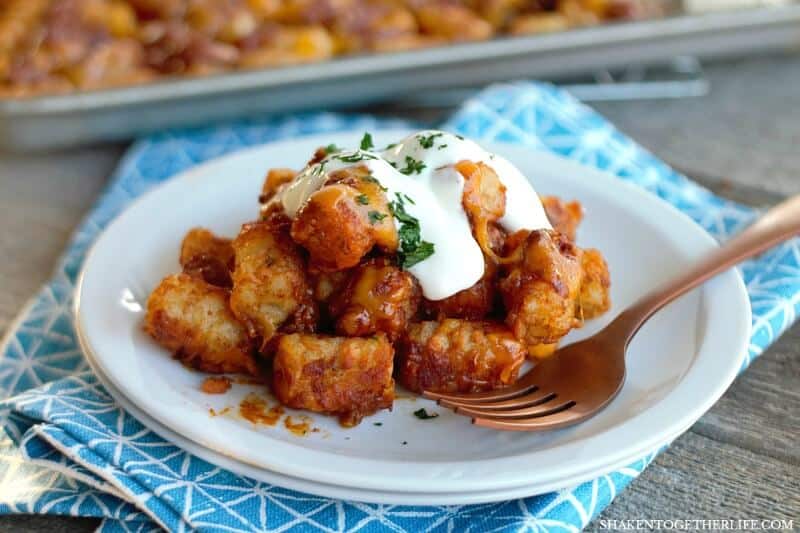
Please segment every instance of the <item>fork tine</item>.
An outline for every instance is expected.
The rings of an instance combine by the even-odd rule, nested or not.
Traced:
[[[471,403],[477,403],[494,400],[502,400],[528,393],[537,388],[533,385],[532,372],[528,372],[512,386],[500,389],[478,393],[450,394],[427,391],[423,391],[422,395],[426,398],[433,400],[444,400]]]
[[[479,418],[494,419],[516,419],[531,418],[553,414],[562,411],[572,406],[573,402],[565,402],[561,403],[548,401],[534,406],[521,409],[503,410],[491,410],[478,408],[464,407],[455,408],[457,413]]]
[[[587,413],[583,411],[570,408],[575,405],[570,403],[570,406],[557,412],[533,418],[515,419],[498,419],[475,417],[472,420],[473,424],[482,427],[497,429],[517,431],[546,431],[572,425],[590,416],[591,412]]]
[[[528,394],[517,396],[511,399],[494,402],[483,401],[479,402],[455,401],[447,400],[443,399],[439,401],[440,405],[451,408],[470,407],[495,410],[529,407],[535,405],[547,402],[556,396],[553,392],[535,389]]]

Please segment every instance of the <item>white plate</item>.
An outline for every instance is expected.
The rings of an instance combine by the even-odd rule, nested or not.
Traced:
[[[164,275],[178,270],[178,246],[187,229],[200,224],[224,235],[234,235],[241,223],[257,216],[256,199],[266,167],[275,166],[301,167],[315,147],[325,144],[355,145],[362,132],[303,138],[247,150],[195,167],[140,198],[104,231],[87,258],[76,298],[78,323],[95,364],[119,392],[163,426],[197,444],[250,467],[324,484],[391,493],[481,493],[517,489],[533,494],[606,472],[616,466],[636,459],[685,430],[715,402],[733,380],[746,349],[750,330],[750,306],[741,278],[733,270],[670,305],[643,328],[628,350],[628,379],[620,395],[602,412],[582,425],[545,434],[500,432],[473,427],[468,420],[421,399],[396,401],[393,412],[382,412],[345,431],[331,418],[314,415],[314,424],[323,431],[299,438],[282,427],[256,427],[236,416],[210,417],[207,408],[234,405],[247,387],[236,387],[224,397],[206,395],[197,390],[203,377],[174,361],[141,331],[142,307],[150,291]],[[588,213],[579,233],[579,244],[600,248],[609,261],[612,277],[613,313],[570,335],[568,341],[592,334],[639,295],[678,272],[716,246],[713,240],[686,216],[655,197],[613,177],[552,155],[510,145],[486,146],[511,160],[532,180],[538,191],[581,200]],[[421,406],[439,412],[439,418],[422,421],[411,414]],[[375,135],[377,145],[395,140],[408,132],[392,131]]]
[[[524,486],[492,491],[437,493],[415,492],[393,492],[377,490],[370,490],[320,483],[284,475],[243,463],[193,442],[170,430],[149,416],[123,395],[94,363],[94,359],[90,357],[90,363],[95,374],[108,391],[122,407],[150,429],[181,448],[204,460],[238,474],[281,487],[335,499],[382,504],[403,505],[465,505],[504,501],[530,496],[572,486],[595,478],[597,474],[587,473],[570,478],[560,478],[550,486],[540,485],[535,487]],[[629,465],[627,460],[615,465],[611,465],[609,470]],[[79,330],[79,340],[84,350],[86,347]],[[685,427],[667,440],[670,440],[686,429]]]

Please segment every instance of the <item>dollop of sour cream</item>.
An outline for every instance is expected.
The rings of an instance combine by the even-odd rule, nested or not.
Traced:
[[[290,182],[282,186],[270,200],[270,204],[277,203],[290,218],[294,218],[312,194],[324,186],[329,172],[353,166],[365,166],[386,191],[387,198],[392,202],[399,196],[407,200],[403,202],[406,213],[419,221],[421,239],[434,245],[434,254],[408,268],[419,282],[425,297],[430,300],[441,300],[472,286],[484,275],[483,252],[473,236],[462,202],[464,178],[453,166],[460,161],[482,162],[494,169],[506,190],[506,210],[499,223],[507,231],[550,229],[550,225],[538,195],[531,184],[513,164],[501,157],[486,151],[473,141],[443,131],[427,130],[413,134],[381,151],[364,150],[344,151],[330,154],[320,162],[306,167]]]

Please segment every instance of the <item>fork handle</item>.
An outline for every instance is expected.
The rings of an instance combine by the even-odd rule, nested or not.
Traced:
[[[775,206],[746,229],[728,241],[685,272],[644,296],[614,319],[607,329],[613,329],[616,335],[626,336],[626,344],[653,314],[680,296],[722,272],[780,243],[800,234],[800,195],[796,195]]]

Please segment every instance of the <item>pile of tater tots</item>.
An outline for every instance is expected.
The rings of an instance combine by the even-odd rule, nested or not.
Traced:
[[[574,328],[610,309],[608,265],[598,250],[578,248],[574,237],[583,215],[580,203],[547,196],[541,199],[553,229],[507,233],[496,222],[505,211],[505,190],[490,165],[463,161],[454,166],[464,179],[462,204],[485,261],[484,275],[471,287],[438,301],[426,300],[415,277],[397,261],[398,238],[392,208],[382,189],[360,164],[330,172],[324,185],[311,196],[291,220],[269,200],[297,174],[291,169],[271,169],[258,199],[263,205],[259,219],[245,224],[232,240],[198,227],[187,232],[180,249],[181,273],[168,276],[150,293],[144,329],[186,365],[208,373],[247,374],[264,380],[282,405],[338,416],[343,425],[356,425],[364,416],[393,406],[396,381],[412,392],[479,392],[513,385],[525,360],[552,356],[560,339]],[[477,236],[477,227],[488,220],[488,241]],[[368,210],[358,199],[369,198]],[[326,153],[321,147],[312,162]]]
[[[654,0],[6,0],[0,1],[0,97],[20,97],[139,84],[165,76],[203,75],[236,69],[253,69],[315,62],[346,54],[409,50],[461,41],[478,41],[505,34],[515,35],[548,32],[610,20],[638,18],[655,15]]]

